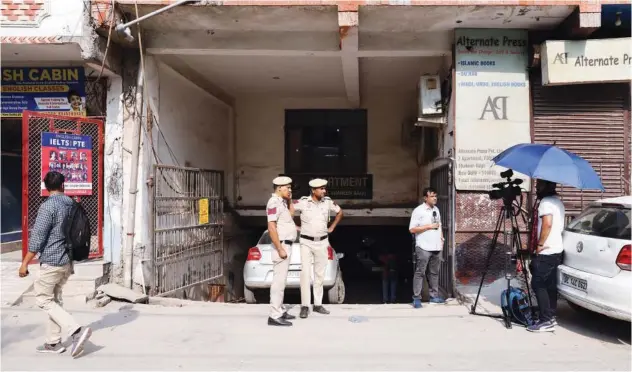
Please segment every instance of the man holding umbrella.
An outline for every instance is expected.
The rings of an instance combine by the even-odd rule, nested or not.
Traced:
[[[536,239],[537,243],[536,254],[530,265],[530,270],[532,277],[531,284],[536,296],[540,311],[539,321],[526,329],[532,332],[552,332],[556,324],[555,313],[557,306],[557,267],[562,263],[563,251],[562,233],[564,228],[565,214],[565,207],[556,193],[556,184],[549,181],[537,179],[536,192],[538,201],[537,214],[537,232]]]

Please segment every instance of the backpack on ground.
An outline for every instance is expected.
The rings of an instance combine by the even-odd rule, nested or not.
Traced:
[[[504,315],[509,316],[512,321],[527,327],[534,324],[526,292],[519,288],[509,287],[509,303],[507,303],[507,289],[503,290],[501,294],[501,307]]]
[[[80,203],[73,201],[73,203],[69,213],[63,223],[62,227],[66,242],[66,250],[71,260],[78,261],[86,260],[89,256],[90,250],[91,235],[90,222],[86,212]]]

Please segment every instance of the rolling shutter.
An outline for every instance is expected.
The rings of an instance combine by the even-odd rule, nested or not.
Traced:
[[[586,203],[603,197],[611,197],[629,194],[629,170],[630,164],[628,143],[630,142],[629,122],[626,118],[626,95],[630,95],[629,84],[591,84],[556,86],[542,86],[540,75],[536,74],[531,80],[533,103],[533,126],[534,142],[552,144],[577,154],[588,160],[600,175],[606,192],[592,191],[582,191],[567,187],[562,188],[560,193],[570,215],[579,212]]]

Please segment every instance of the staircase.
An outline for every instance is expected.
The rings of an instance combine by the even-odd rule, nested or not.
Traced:
[[[71,275],[63,290],[63,299],[70,299],[71,297],[85,302],[87,300],[93,297],[98,287],[109,282],[111,263],[99,259],[82,262],[76,262],[74,266],[75,273]],[[32,285],[27,292],[22,295],[22,300],[34,299],[35,295]],[[29,270],[34,279],[38,276],[39,265],[30,265]]]

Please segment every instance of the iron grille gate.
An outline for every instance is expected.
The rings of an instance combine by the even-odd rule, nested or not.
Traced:
[[[438,198],[437,207],[439,208],[443,232],[445,239],[444,249],[442,251],[442,259],[441,268],[439,276],[439,286],[441,291],[448,297],[453,297],[453,255],[454,251],[452,235],[454,216],[454,210],[452,209],[454,194],[451,180],[452,164],[447,164],[431,171],[431,175],[430,186],[437,190]]]
[[[152,295],[157,296],[166,296],[180,290],[218,278],[223,275],[223,232],[224,220],[223,215],[224,175],[222,171],[217,171],[162,165],[154,165],[153,221],[153,253],[152,258],[153,276]]]
[[[23,184],[22,219],[22,249],[23,257],[27,253],[29,231],[33,226],[40,206],[47,197],[41,196],[42,170],[42,132],[64,133],[91,136],[92,141],[92,162],[91,166],[92,180],[92,195],[82,195],[78,197],[89,218],[91,226],[91,241],[90,258],[102,257],[103,253],[102,239],[103,213],[103,200],[102,185],[104,134],[102,120],[59,116],[27,111],[23,111],[22,118],[22,139],[23,153],[22,176]]]

